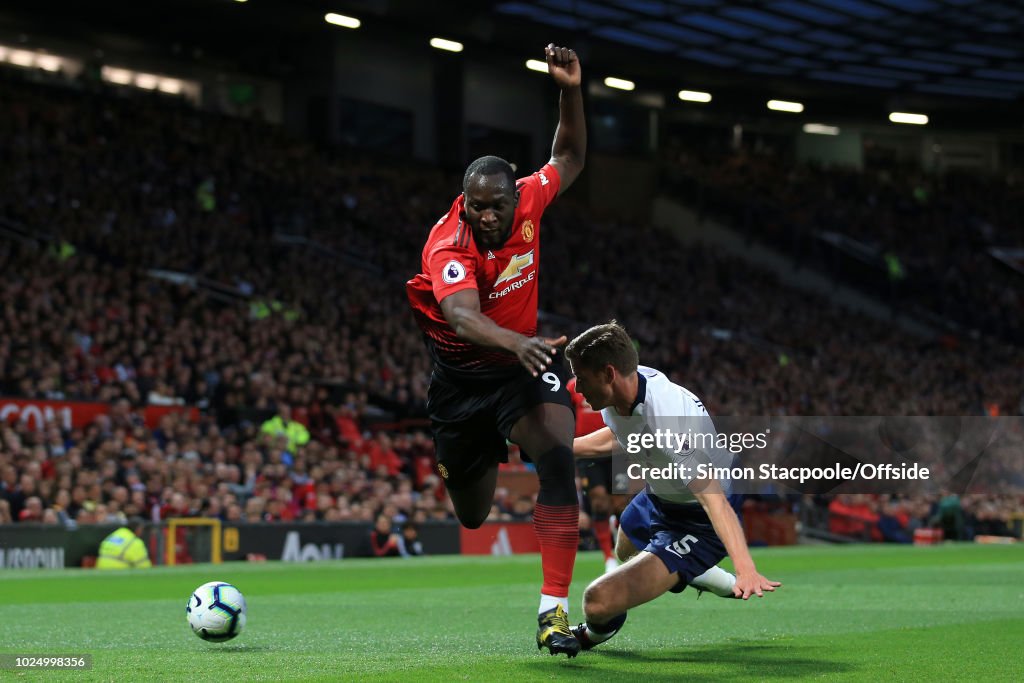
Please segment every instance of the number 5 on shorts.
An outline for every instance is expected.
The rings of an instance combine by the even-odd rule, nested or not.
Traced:
[[[690,543],[696,543],[699,539],[691,535],[687,535],[666,548],[669,551],[681,558],[682,556],[690,553],[691,551]]]

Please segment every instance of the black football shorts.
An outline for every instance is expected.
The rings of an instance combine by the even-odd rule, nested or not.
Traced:
[[[613,489],[613,459],[610,455],[605,457],[593,458],[586,458],[577,460],[577,470],[580,477],[582,488],[587,491],[596,486],[603,486],[608,493],[612,493]]]
[[[508,461],[507,440],[517,421],[538,404],[547,403],[564,405],[572,410],[572,400],[565,386],[570,375],[563,365],[560,354],[547,370],[535,378],[521,367],[511,372],[508,378],[476,380],[449,378],[435,368],[428,391],[427,409],[431,420],[439,473],[449,489],[457,490],[471,485],[480,480],[494,464]]]

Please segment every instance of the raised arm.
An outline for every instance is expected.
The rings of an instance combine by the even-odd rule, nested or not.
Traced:
[[[552,156],[549,163],[557,169],[560,177],[559,196],[577,179],[584,166],[587,143],[587,135],[581,88],[581,68],[575,51],[564,47],[559,47],[549,44],[545,50],[549,72],[561,90],[559,105],[559,121],[555,134],[552,149]]]
[[[445,318],[458,337],[464,341],[480,346],[507,351],[516,355],[523,366],[535,377],[547,369],[559,346],[566,342],[566,336],[556,338],[528,337],[498,325],[492,320],[481,312],[478,292],[474,289],[464,289],[446,297],[439,303]]]

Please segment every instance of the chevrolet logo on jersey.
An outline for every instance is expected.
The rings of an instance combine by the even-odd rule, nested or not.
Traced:
[[[494,284],[495,288],[502,283],[516,279],[522,274],[523,270],[534,264],[534,252],[532,249],[524,255],[514,255],[511,259],[509,263],[501,273]]]

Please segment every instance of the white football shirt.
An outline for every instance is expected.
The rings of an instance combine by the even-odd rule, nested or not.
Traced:
[[[644,468],[651,468],[674,475],[669,478],[653,475],[649,469],[645,478],[649,492],[670,503],[696,503],[696,498],[686,484],[698,477],[700,465],[727,466],[733,460],[728,451],[715,445],[717,434],[713,421],[700,399],[687,389],[672,382],[661,371],[643,366],[638,366],[638,393],[629,416],[621,416],[613,406],[600,411],[604,422],[612,431],[620,447],[626,451],[626,465],[635,465],[627,473],[641,474]],[[718,479],[726,494],[730,489],[730,481]]]

